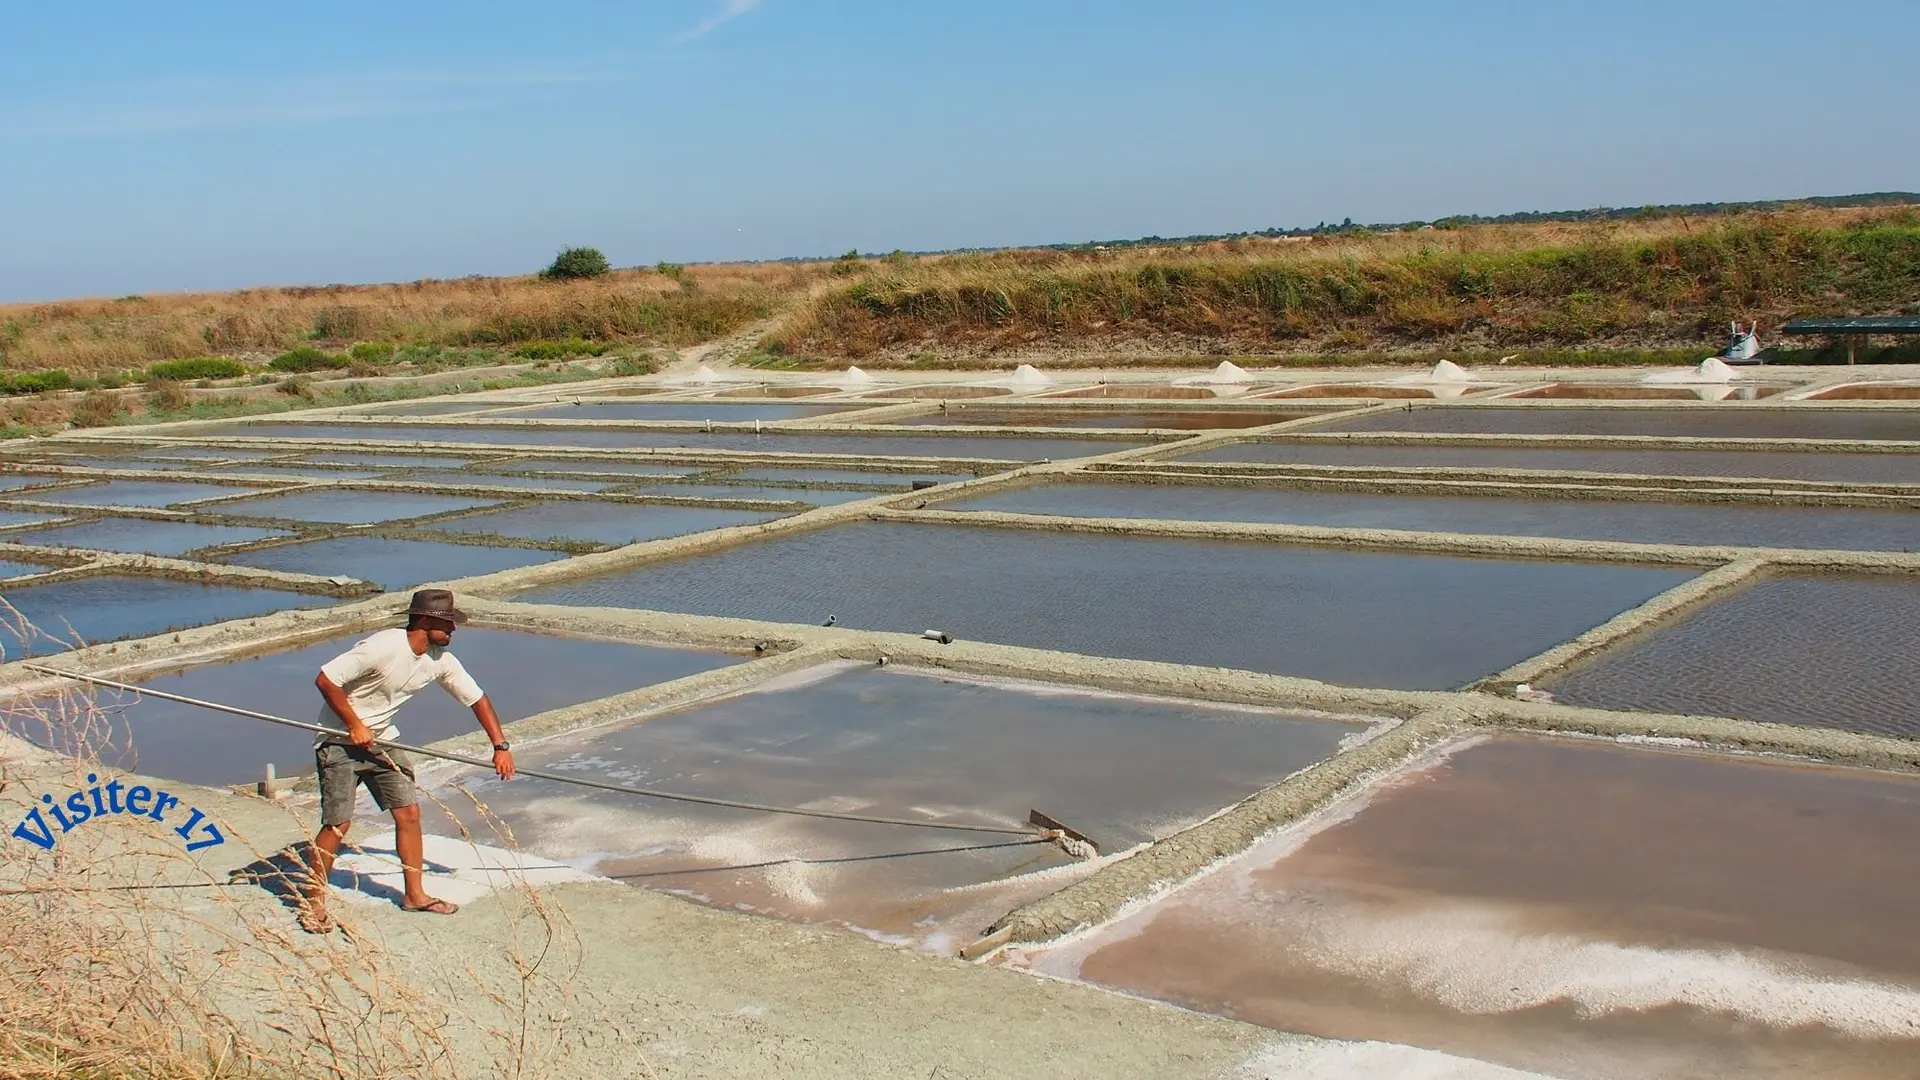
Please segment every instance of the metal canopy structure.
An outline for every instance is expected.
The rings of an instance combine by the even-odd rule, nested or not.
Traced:
[[[1781,328],[1784,335],[1826,335],[1843,340],[1847,350],[1847,361],[1850,365],[1856,362],[1856,354],[1865,350],[1872,335],[1906,336],[1920,334],[1920,315],[1899,315],[1895,316],[1859,316],[1795,319],[1788,322]]]

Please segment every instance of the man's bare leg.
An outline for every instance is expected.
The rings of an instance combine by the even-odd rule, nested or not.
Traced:
[[[324,926],[330,922],[326,907],[329,876],[344,837],[351,825],[350,821],[325,826],[317,833],[313,842],[302,919],[303,925]]]
[[[395,824],[396,851],[402,864],[404,887],[402,907],[408,910],[432,909],[439,913],[452,913],[458,906],[430,896],[425,890],[423,882],[424,846],[419,806],[395,807],[391,812]]]

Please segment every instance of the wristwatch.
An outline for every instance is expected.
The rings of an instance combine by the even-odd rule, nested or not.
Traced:
[[[507,741],[503,741],[493,745],[493,749],[498,752],[509,751],[511,744]]]

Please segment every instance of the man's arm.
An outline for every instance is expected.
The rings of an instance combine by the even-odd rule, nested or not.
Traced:
[[[495,748],[507,742],[500,722],[489,698],[484,695],[471,706],[474,713]],[[502,780],[512,780],[515,771],[511,751],[495,749],[493,756],[494,769]]]
[[[371,730],[358,716],[343,689],[334,683],[323,670],[316,678],[316,686],[325,702],[346,726],[348,741],[353,745],[364,749],[373,743],[374,736]]]

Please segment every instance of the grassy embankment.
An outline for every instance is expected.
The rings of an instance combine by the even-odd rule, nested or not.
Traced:
[[[838,283],[812,292],[769,334],[757,359],[772,366],[812,367],[855,360],[870,366],[945,367],[1016,355],[1093,357],[1108,353],[1206,364],[1241,354],[1265,364],[1428,363],[1440,356],[1473,362],[1519,353],[1521,363],[1683,363],[1723,345],[1728,320],[1759,321],[1765,333],[1796,315],[1920,312],[1920,212],[1896,210],[1799,211],[1740,215],[1707,221],[1673,218],[1596,224],[1507,225],[1302,238],[1242,238],[1176,248],[1001,252],[933,258],[871,260],[843,270]]]
[[[769,264],[618,272],[591,281],[555,282],[534,277],[417,282],[400,285],[282,288],[0,306],[0,435],[19,435],[66,426],[218,417],[642,372],[646,347],[682,347],[726,336],[774,312],[785,298],[825,272],[818,268]],[[474,382],[414,381],[446,370],[518,364],[523,370]],[[313,380],[344,377],[379,381],[331,387]]]
[[[665,266],[567,282],[528,277],[239,291],[0,306],[0,434],[17,435],[67,426],[220,417],[640,371],[637,349],[697,345],[781,316],[748,361],[771,367],[985,367],[1028,356],[1070,362],[1210,365],[1228,357],[1263,366],[1457,362],[1574,365],[1685,364],[1721,346],[1728,320],[1760,321],[1764,338],[1793,315],[1920,312],[1920,212],[1904,207],[1519,224],[1297,237],[1244,237],[1203,243],[843,259],[831,263]],[[419,379],[451,369],[519,363],[478,383]],[[1920,345],[1863,356],[1867,360],[1920,360]],[[305,349],[329,357],[314,369],[281,363]],[[1778,362],[1822,362],[1824,356],[1808,350],[1780,354]],[[316,375],[362,380],[331,386]]]

